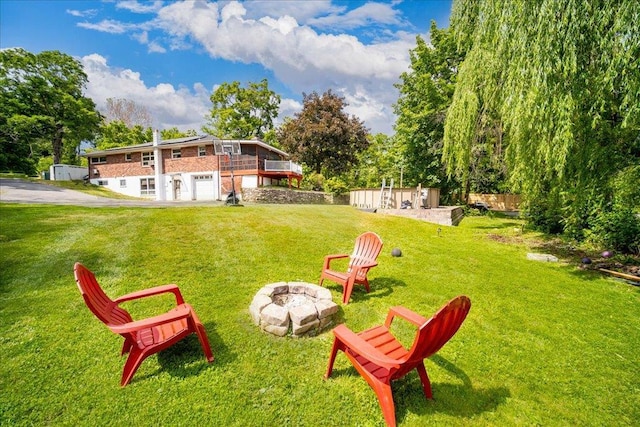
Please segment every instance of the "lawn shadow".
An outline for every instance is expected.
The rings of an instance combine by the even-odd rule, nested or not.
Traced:
[[[168,372],[171,376],[180,377],[196,376],[201,372],[211,367],[216,368],[227,365],[235,360],[237,356],[226,346],[217,332],[213,322],[208,322],[204,324],[214,358],[214,360],[211,364],[207,363],[201,346],[196,334],[192,334],[188,336],[174,345],[162,351],[157,354],[159,364],[162,370]],[[157,374],[153,373],[150,376]]]
[[[439,383],[437,379],[430,377],[434,400],[426,400],[423,393],[421,383],[418,375],[408,375],[394,383],[394,395],[401,396],[396,401],[396,413],[399,420],[402,420],[409,411],[421,415],[439,412],[459,417],[468,418],[486,412],[492,412],[499,406],[505,403],[510,394],[509,390],[505,387],[495,387],[484,389],[478,389],[473,387],[471,379],[464,371],[437,353],[430,357],[425,363],[428,373],[430,361],[445,369],[460,380],[463,384]],[[411,396],[403,399],[402,396]]]
[[[377,278],[370,280],[370,292],[367,293],[365,288],[361,285],[356,285],[351,295],[351,302],[363,302],[375,298],[381,298],[389,295],[393,293],[395,287],[406,287],[406,283],[404,281],[389,277],[377,277]]]
[[[429,361],[433,362],[445,369],[458,378],[462,384],[444,383],[438,382],[437,378],[430,377],[433,396],[432,400],[426,399],[424,394],[419,376],[415,370],[392,383],[393,396],[397,421],[400,425],[408,413],[414,413],[421,416],[436,413],[444,413],[463,418],[469,418],[485,412],[495,411],[501,405],[505,403],[510,393],[506,387],[474,388],[471,380],[465,372],[441,356],[436,354],[426,361],[427,373],[429,374]],[[331,378],[337,378],[344,376],[360,376],[353,366],[343,369],[334,369]],[[362,382],[363,386],[368,386],[367,382]]]
[[[495,230],[511,228],[516,228],[522,230],[522,222],[509,221],[503,223],[497,224],[493,224],[485,226],[474,226],[475,229],[484,230]]]

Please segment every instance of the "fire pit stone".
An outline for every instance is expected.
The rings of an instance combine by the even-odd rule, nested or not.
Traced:
[[[265,331],[278,336],[290,335],[296,337],[316,335],[326,327],[332,324],[333,315],[338,311],[338,306],[332,300],[331,292],[327,289],[313,284],[302,282],[277,282],[265,286],[257,292],[249,308],[253,321]]]

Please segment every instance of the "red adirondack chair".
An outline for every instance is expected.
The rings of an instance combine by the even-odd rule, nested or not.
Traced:
[[[121,355],[130,353],[124,367],[121,382],[122,387],[127,385],[142,362],[147,357],[169,347],[192,333],[196,333],[208,362],[212,363],[214,359],[204,327],[190,305],[185,303],[178,287],[174,284],[159,286],[128,294],[112,301],[102,290],[93,273],[81,264],[77,262],[74,267],[74,274],[79,289],[88,307],[111,331],[124,337],[124,343],[122,348]],[[176,300],[176,307],[164,314],[142,320],[134,321],[129,313],[119,306],[120,303],[164,293],[174,293]]]
[[[429,320],[404,307],[398,306],[391,308],[383,325],[374,327],[357,334],[348,329],[343,323],[333,330],[335,337],[325,378],[331,375],[337,351],[341,350],[373,389],[377,396],[387,425],[396,426],[395,410],[390,382],[402,377],[415,368],[421,380],[426,399],[432,399],[431,386],[423,360],[436,353],[458,330],[468,313],[471,303],[467,296],[458,296],[443,307]],[[396,315],[415,325],[418,329],[412,346],[408,351],[390,332],[391,323]]]
[[[319,283],[321,287],[325,278],[343,286],[343,303],[348,304],[353,288],[355,284],[362,284],[368,293],[370,290],[367,274],[370,269],[378,265],[376,260],[382,248],[383,242],[377,234],[372,232],[365,232],[356,239],[354,250],[351,255],[345,254],[337,254],[325,256],[324,263]],[[330,264],[334,260],[348,257],[350,258],[346,272],[331,270]]]

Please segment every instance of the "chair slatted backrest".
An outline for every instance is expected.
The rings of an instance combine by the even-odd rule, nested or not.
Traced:
[[[127,311],[117,306],[104,292],[97,281],[94,274],[80,263],[76,263],[74,267],[74,273],[77,285],[89,309],[104,323],[108,325],[118,325],[127,323],[132,321],[132,318]]]
[[[376,260],[381,250],[383,243],[379,236],[373,232],[365,232],[356,239],[354,250],[350,258],[349,269],[354,266],[365,264]]]
[[[407,356],[407,369],[402,371],[408,371],[415,367],[417,363],[431,356],[437,352],[453,337],[460,327],[465,319],[471,307],[471,300],[466,296],[462,295],[455,298],[445,305],[419,328],[416,338]]]

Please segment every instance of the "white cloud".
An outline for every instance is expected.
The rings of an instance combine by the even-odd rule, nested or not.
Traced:
[[[163,5],[163,1],[157,0],[150,4],[142,4],[136,0],[125,0],[117,2],[116,7],[118,9],[124,9],[136,13],[150,13],[157,12]]]
[[[212,58],[249,64],[260,64],[293,92],[324,92],[329,89],[341,94],[349,104],[348,111],[362,119],[373,132],[391,133],[394,118],[392,105],[397,99],[397,91],[393,85],[409,66],[409,50],[415,47],[415,34],[390,31],[376,33],[378,40],[365,42],[353,35],[321,32],[314,28],[342,29],[374,25],[378,27],[406,25],[394,3],[370,2],[350,11],[327,0],[317,1],[256,1],[234,2],[221,2],[197,1],[167,2],[164,7],[160,1],[146,7],[135,1],[118,3],[118,7],[138,11],[159,8],[154,19],[143,23],[131,24],[108,20],[95,24],[78,24],[86,28],[113,33],[138,32],[131,36],[148,47],[148,52],[165,53],[167,49],[182,50],[202,47]],[[155,39],[146,30],[155,32]],[[281,112],[291,110],[281,107]],[[164,33],[158,37],[158,30]]]
[[[166,53],[166,49],[156,41],[151,41],[153,42],[148,43],[148,51],[151,53]]]
[[[132,37],[140,43],[142,44],[146,44],[149,43],[148,34],[147,30],[142,32],[137,34],[133,34]]]
[[[297,92],[325,91],[329,89],[339,90],[349,101],[351,111],[355,111],[374,132],[390,132],[393,121],[392,103],[397,99],[397,92],[393,86],[402,72],[406,71],[409,63],[409,50],[415,46],[415,38],[405,33],[392,34],[391,41],[366,44],[354,36],[345,34],[325,34],[317,32],[309,26],[301,26],[291,15],[274,18],[270,16],[257,19],[244,19],[250,15],[244,7],[260,6],[261,2],[230,2],[220,9],[220,5],[216,3],[181,2],[172,4],[159,10],[157,22],[168,33],[179,40],[188,39],[203,46],[212,57],[246,63],[257,63],[272,71],[278,80]],[[399,17],[389,6],[370,3],[345,15],[350,25],[376,18],[377,22],[399,22]]]
[[[93,54],[80,58],[89,81],[86,90],[86,95],[93,99],[99,110],[105,110],[107,98],[122,98],[130,100],[146,107],[154,119],[154,127],[162,129],[176,127],[181,130],[195,129],[198,133],[204,121],[204,117],[211,107],[209,97],[210,93],[199,83],[194,84],[193,89],[182,87],[176,89],[172,84],[162,83],[155,86],[148,87],[142,79],[139,73],[129,69],[118,69],[109,65],[106,58],[97,54]]]
[[[97,31],[115,34],[120,34],[124,33],[130,29],[129,25],[113,20],[102,20],[101,22],[97,23],[82,22],[77,24],[80,27]]]
[[[279,108],[279,114],[278,118],[274,121],[274,125],[278,126],[283,123],[284,119],[287,117],[292,117],[303,109],[303,104],[300,102],[289,98],[280,99],[281,101]]]
[[[344,14],[340,13],[335,13],[308,20],[307,24],[318,28],[345,29],[352,29],[373,24],[396,25],[400,25],[404,23],[400,16],[400,12],[390,4],[382,3],[366,3],[365,5]]]
[[[96,9],[91,9],[82,11],[78,10],[73,10],[67,9],[66,12],[67,13],[73,16],[78,17],[91,17],[95,16],[98,12],[98,10]]]
[[[347,8],[333,5],[331,0],[297,1],[288,1],[276,0],[272,1],[264,0],[250,0],[243,3],[247,11],[247,18],[257,20],[264,17],[276,18],[287,16],[294,18],[298,22],[304,24],[309,20],[321,15],[338,14]]]

